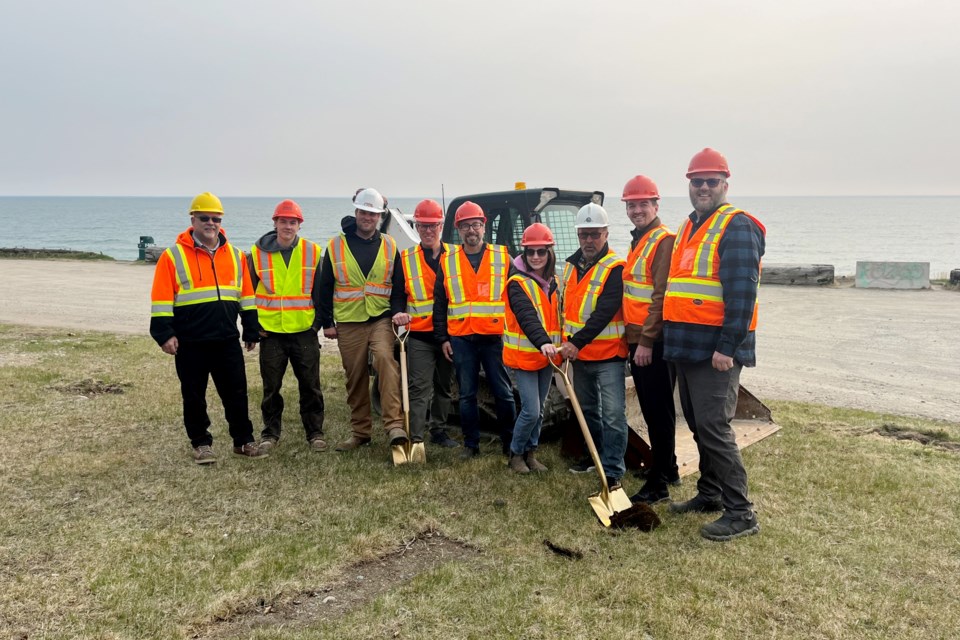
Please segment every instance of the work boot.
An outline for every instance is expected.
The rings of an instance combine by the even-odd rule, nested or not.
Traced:
[[[270,438],[267,438],[260,441],[259,446],[261,452],[268,453],[277,445],[278,441]]]
[[[233,448],[233,453],[237,455],[254,459],[264,458],[268,456],[267,452],[262,452],[259,447],[255,442],[250,442],[241,446]]]
[[[610,492],[612,492],[622,488],[621,479],[617,478],[606,477],[608,488]]]
[[[370,442],[370,438],[363,438],[353,435],[350,438],[338,444],[335,448],[336,451],[341,452],[351,451],[363,446],[369,446]]]
[[[408,437],[406,432],[403,428],[397,427],[389,429],[388,436],[391,446],[397,446],[406,444],[408,441]]]
[[[510,469],[514,472],[522,474],[529,474],[531,470],[524,461],[523,456],[511,454],[508,465]]]
[[[671,486],[681,486],[681,479],[677,471],[675,470],[664,477],[664,481]]]
[[[715,541],[724,542],[740,537],[756,534],[761,530],[755,513],[749,512],[735,517],[725,513],[717,520],[701,527],[700,533],[704,538]]]
[[[328,448],[328,443],[321,437],[313,437],[309,442],[310,450],[316,452],[325,452]]]
[[[573,465],[569,468],[569,472],[575,474],[581,474],[595,472],[596,470],[592,458],[586,457],[579,462]]]
[[[669,501],[669,492],[665,484],[653,484],[648,481],[643,486],[637,493],[630,497],[631,502],[636,503],[643,503],[651,505]]]
[[[479,447],[472,447],[464,446],[464,450],[460,454],[460,459],[467,460],[475,458],[480,456],[480,451]]]
[[[688,513],[702,513],[719,512],[723,510],[722,504],[719,499],[710,500],[703,497],[698,492],[692,499],[678,503],[674,503],[670,505],[670,511],[677,514]]]
[[[456,448],[460,446],[458,442],[449,436],[445,430],[432,432],[430,438],[430,443],[446,448]]]
[[[202,445],[193,449],[193,457],[196,464],[201,465],[211,464],[216,462],[216,457],[210,445]]]
[[[540,473],[548,471],[548,468],[536,459],[535,455],[536,451],[532,450],[526,453],[524,457],[527,466],[531,471]]]

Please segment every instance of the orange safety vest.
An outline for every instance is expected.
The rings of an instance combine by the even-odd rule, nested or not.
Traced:
[[[198,254],[204,250],[195,247],[190,228],[179,235],[175,244],[165,250],[158,261],[151,297],[151,317],[173,317],[175,308],[221,301],[236,301],[242,310],[255,309],[254,293],[242,252],[231,244],[225,243],[214,252],[212,259],[198,259]],[[165,271],[169,277],[161,276]]]
[[[505,366],[526,371],[538,371],[548,365],[548,360],[523,332],[510,304],[509,295],[506,297],[504,342],[502,358]],[[538,283],[530,277],[520,274],[515,274],[508,279],[508,287],[510,282],[517,282],[533,305],[541,324],[555,346],[559,347],[561,342],[561,333],[558,312],[558,296],[555,291],[551,297],[545,293]],[[559,365],[561,361],[560,356],[556,356],[554,362]]]
[[[675,236],[664,224],[645,233],[628,255],[623,275],[624,295],[624,320],[629,324],[642,326],[649,315],[649,309],[654,291],[654,284],[652,272],[652,265],[660,242],[665,238]]]
[[[292,250],[288,266],[279,252],[268,252],[253,244],[251,251],[255,270],[259,279],[256,289],[256,301],[260,325],[267,331],[278,333],[298,333],[311,328],[316,317],[311,295],[320,256],[320,247],[314,243],[301,238]]]
[[[506,246],[487,244],[479,269],[475,273],[462,246],[456,246],[443,256],[444,286],[448,301],[448,333],[452,336],[461,336],[474,334],[487,335],[502,335],[504,329],[505,295],[510,259]]]
[[[401,263],[404,273],[407,295],[407,312],[411,317],[409,331],[433,332],[433,322],[434,288],[436,280],[436,273],[427,264],[422,246],[418,244],[401,252]],[[451,249],[446,243],[442,243],[441,256],[449,253]]]
[[[574,265],[568,262],[564,268],[564,295],[563,308],[564,324],[563,328],[565,341],[583,328],[595,309],[598,300],[612,269],[625,264],[611,251],[604,255],[578,282]],[[622,307],[595,338],[578,352],[578,360],[599,361],[617,357],[625,358],[628,353]]]
[[[688,230],[692,222],[687,218],[680,227],[673,250],[669,277],[664,299],[663,318],[668,321],[715,326],[722,326],[724,318],[723,288],[719,278],[720,260],[718,248],[724,232],[736,215],[747,215],[765,235],[765,228],[757,219],[745,212],[730,205],[723,205],[690,236]],[[758,304],[755,304],[749,330],[756,329]]]
[[[396,246],[395,240],[389,235],[381,234],[380,251],[368,274],[364,275],[351,252],[343,232],[329,241],[327,249],[335,279],[333,298],[334,318],[335,322],[364,322],[370,318],[377,317],[389,311]]]

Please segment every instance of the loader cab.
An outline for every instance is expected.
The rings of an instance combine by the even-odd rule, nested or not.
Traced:
[[[454,223],[455,211],[466,201],[473,201],[482,208],[487,218],[484,238],[487,243],[505,245],[512,256],[518,255],[521,249],[521,238],[526,227],[535,222],[541,222],[552,230],[556,243],[555,252],[558,258],[558,265],[579,248],[574,222],[579,208],[591,202],[602,205],[604,197],[603,192],[571,191],[554,188],[533,188],[462,196],[452,200],[447,209],[441,239],[445,243],[461,244],[459,233]]]

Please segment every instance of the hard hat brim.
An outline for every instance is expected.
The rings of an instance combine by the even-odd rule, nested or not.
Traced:
[[[587,223],[577,224],[573,226],[576,229],[599,228],[608,228],[610,224],[592,223]]]
[[[381,214],[385,212],[385,209],[375,207],[366,205],[355,204],[355,209],[363,210],[363,211],[375,213],[379,213]]]

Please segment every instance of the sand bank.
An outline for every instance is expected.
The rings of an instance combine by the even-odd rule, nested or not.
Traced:
[[[860,290],[849,287],[808,287],[764,286],[761,291],[760,324],[758,331],[758,367],[744,370],[741,383],[762,399],[785,399],[927,417],[960,422],[960,375],[960,293],[952,291],[904,291]],[[127,262],[0,260],[4,283],[0,290],[0,322],[5,323],[147,335],[153,266]]]

